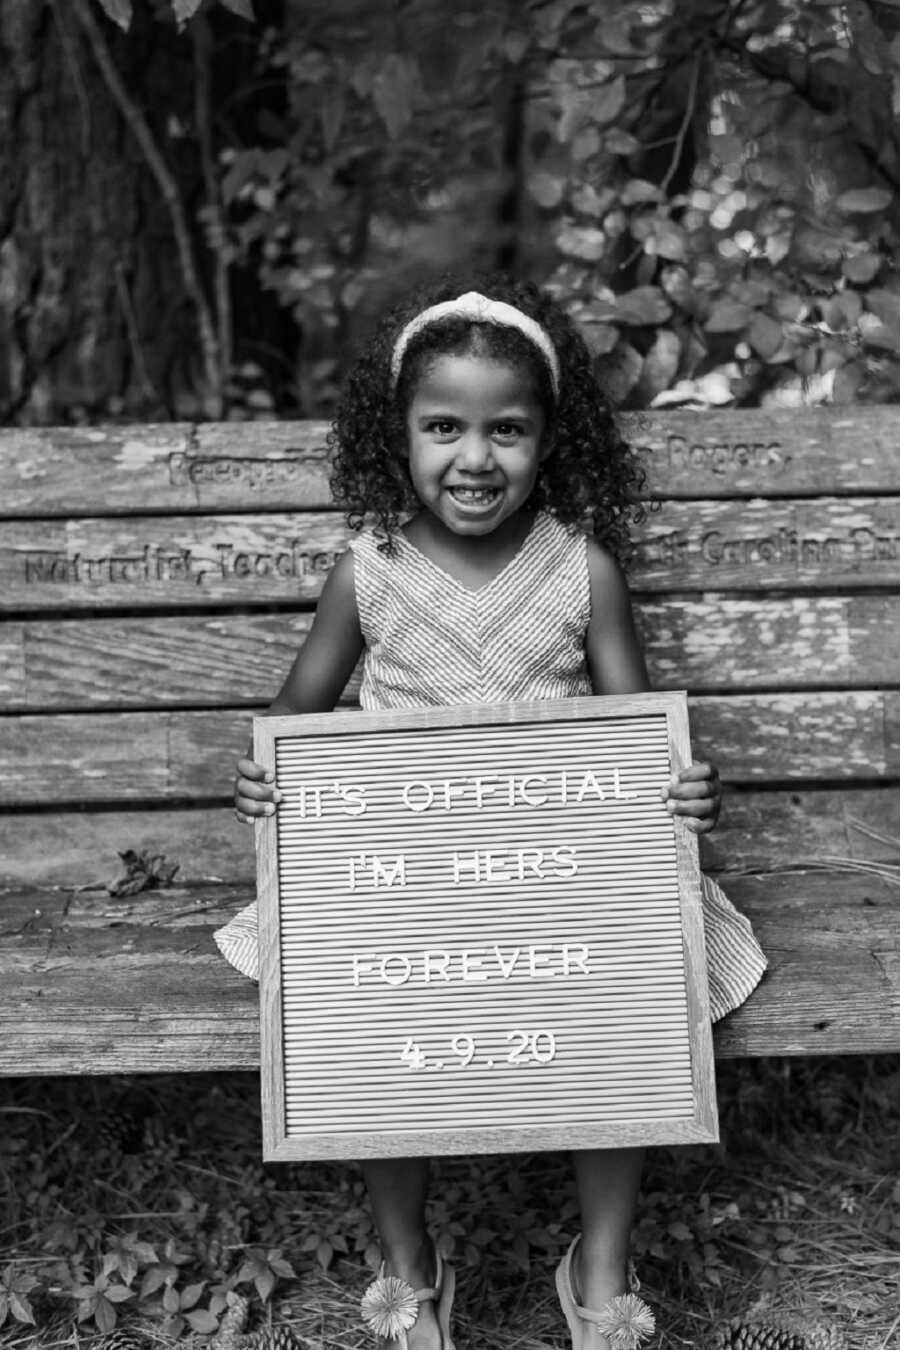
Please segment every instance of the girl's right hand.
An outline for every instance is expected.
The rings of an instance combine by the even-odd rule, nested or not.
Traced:
[[[274,782],[274,773],[249,759],[245,758],[237,761],[234,791],[234,808],[237,819],[243,823],[251,824],[259,817],[272,814],[282,797]]]

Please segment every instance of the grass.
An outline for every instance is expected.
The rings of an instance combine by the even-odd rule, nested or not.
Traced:
[[[373,1345],[359,1321],[358,1302],[379,1253],[357,1168],[330,1164],[261,1164],[258,1085],[251,1074],[133,1079],[10,1080],[0,1085],[0,1293],[19,1290],[37,1325],[6,1318],[0,1338],[10,1348],[89,1347],[113,1309],[120,1326],[160,1349],[214,1330],[231,1289],[250,1296],[250,1328],[271,1322],[289,1325],[310,1350],[352,1350]],[[900,1345],[900,1057],[727,1063],[719,1066],[721,1146],[656,1150],[649,1156],[633,1246],[643,1294],[658,1313],[657,1350],[707,1346],[726,1319],[739,1316],[838,1326],[850,1350],[896,1350]],[[429,1220],[457,1268],[456,1339],[461,1350],[532,1350],[569,1345],[553,1286],[553,1268],[579,1225],[569,1165],[564,1155],[441,1160],[435,1167]]]

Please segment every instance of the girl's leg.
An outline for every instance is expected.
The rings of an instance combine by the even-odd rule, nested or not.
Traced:
[[[627,1265],[630,1234],[633,1222],[643,1162],[643,1149],[629,1149],[576,1151],[573,1157],[582,1224],[582,1237],[575,1252],[574,1271],[577,1297],[582,1306],[598,1311],[613,1297],[627,1292]],[[607,1341],[592,1327],[585,1325],[583,1341],[584,1350],[607,1350]]]
[[[429,1161],[420,1157],[383,1160],[368,1160],[361,1165],[378,1232],[387,1274],[403,1278],[415,1289],[433,1286],[436,1274],[434,1248],[426,1230],[425,1211],[429,1178]],[[441,1340],[433,1302],[425,1301],[419,1305],[419,1316],[408,1334],[411,1350],[438,1350]]]

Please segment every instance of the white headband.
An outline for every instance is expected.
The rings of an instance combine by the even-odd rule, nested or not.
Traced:
[[[396,385],[400,372],[404,355],[411,340],[425,327],[443,318],[458,317],[481,323],[487,323],[516,328],[539,350],[545,359],[550,375],[554,398],[559,398],[559,360],[550,336],[542,326],[518,309],[504,302],[493,300],[477,292],[470,291],[453,300],[442,302],[424,310],[407,323],[396,340],[391,357],[391,382]]]

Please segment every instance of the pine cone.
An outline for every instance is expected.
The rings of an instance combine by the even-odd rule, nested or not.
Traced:
[[[269,1327],[263,1327],[254,1338],[253,1350],[301,1350],[301,1341],[290,1327],[285,1325]]]
[[[847,1350],[847,1342],[845,1334],[836,1325],[826,1326],[817,1324],[804,1333],[804,1350]]]
[[[773,1325],[761,1323],[747,1323],[735,1318],[720,1330],[714,1343],[715,1350],[806,1350],[804,1339],[795,1333]]]
[[[243,1335],[247,1320],[249,1308],[249,1299],[230,1290],[227,1297],[228,1305],[220,1323],[218,1331],[210,1343],[211,1350],[240,1350],[249,1338]]]
[[[90,1343],[90,1350],[141,1350],[142,1342],[140,1338],[133,1333],[117,1327],[112,1331],[104,1334]]]

